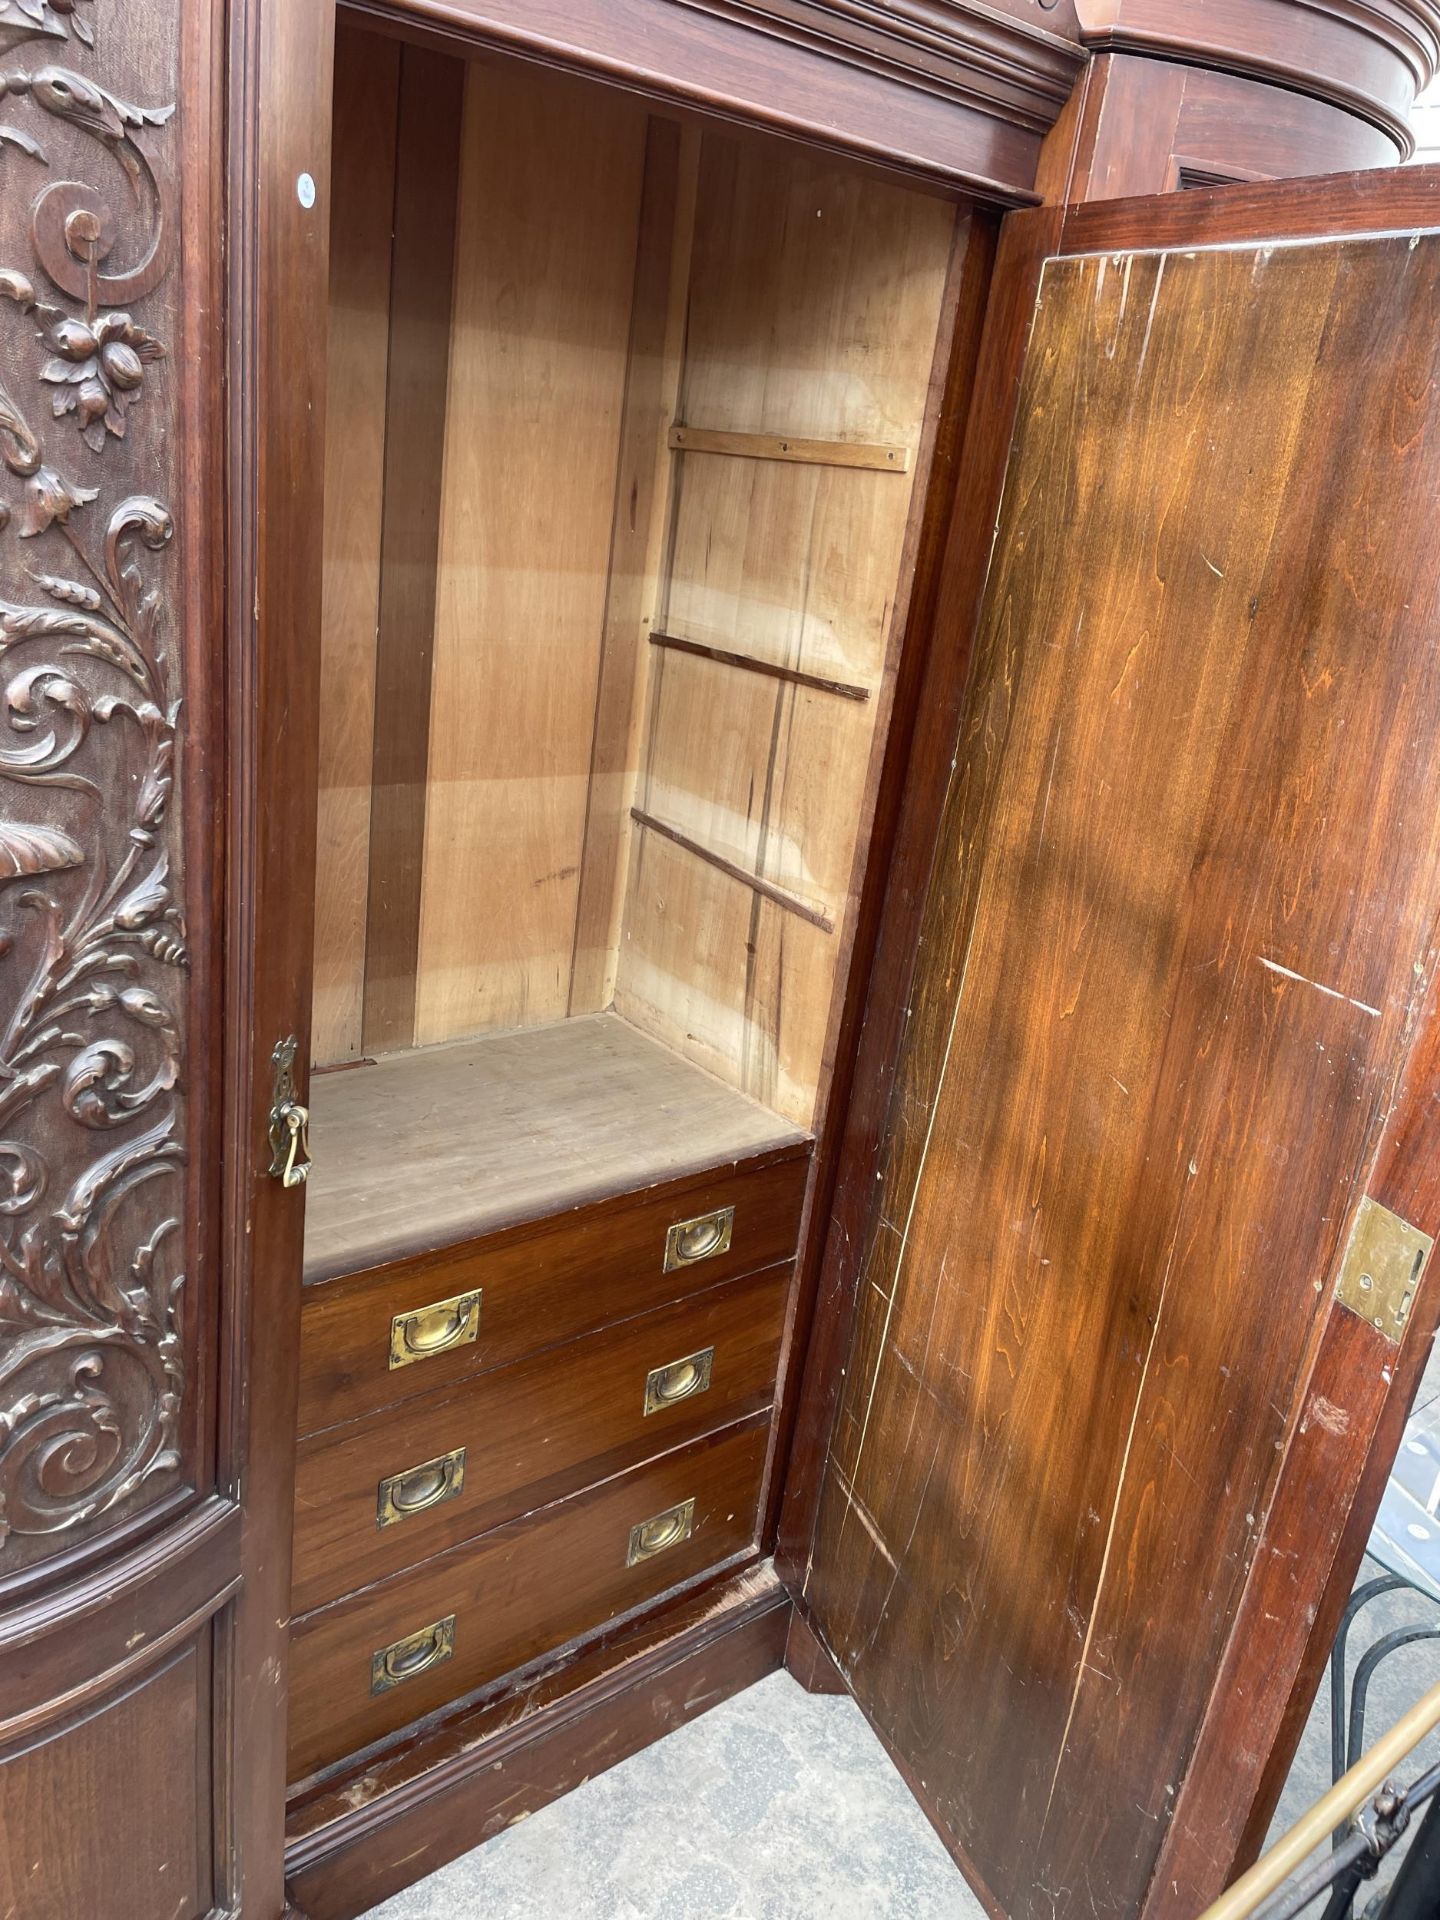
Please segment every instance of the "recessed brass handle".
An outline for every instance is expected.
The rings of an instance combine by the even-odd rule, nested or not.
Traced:
[[[389,1365],[391,1370],[423,1360],[475,1341],[478,1334],[482,1292],[475,1290],[398,1315],[392,1318]]]
[[[649,1559],[679,1544],[690,1537],[693,1531],[695,1502],[693,1497],[633,1526],[630,1532],[626,1564],[632,1566]]]
[[[735,1211],[732,1205],[691,1219],[673,1224],[667,1232],[664,1268],[667,1273],[727,1251],[731,1244]]]
[[[371,1669],[371,1694],[377,1695],[415,1678],[449,1660],[454,1654],[456,1616],[452,1614],[373,1653]]]
[[[652,1370],[646,1377],[644,1415],[648,1416],[708,1390],[711,1384],[715,1350],[712,1346]]]
[[[463,1491],[466,1449],[462,1447],[420,1465],[381,1480],[377,1490],[377,1528],[383,1528],[435,1507],[459,1495]]]

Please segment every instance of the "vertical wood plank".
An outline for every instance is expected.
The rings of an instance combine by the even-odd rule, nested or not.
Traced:
[[[666,438],[675,416],[687,310],[700,130],[652,117],[648,127],[628,365],[576,922],[568,1011],[577,1015],[607,1007],[613,1001],[648,660],[663,542],[668,523],[673,466]]]
[[[466,64],[427,48],[406,45],[401,54],[390,313],[389,375],[385,406],[384,497],[374,709],[368,895],[365,942],[363,1046],[368,1051],[411,1045],[414,1036],[421,893],[421,856],[424,843],[442,472],[446,425],[459,159]]]
[[[370,844],[371,788],[385,453],[385,395],[390,333],[391,271],[400,43],[340,23],[336,39],[336,87],[345,104],[335,123],[334,140],[321,650],[321,709],[312,1056],[320,1064],[352,1058],[361,1053]]]
[[[698,450],[680,453],[663,598],[665,629],[700,651],[663,650],[652,662],[639,793],[645,815],[809,907],[831,936],[644,829],[632,852],[615,1005],[625,1017],[801,1125],[813,1122],[857,880],[856,856],[894,671],[913,474],[769,462]],[[954,230],[950,205],[816,158],[721,132],[707,132],[701,162],[682,402],[684,418],[723,431],[920,446]],[[854,702],[786,678],[739,671],[718,652],[865,689],[872,698]]]
[[[636,262],[648,113],[634,98],[538,71],[497,70],[477,61],[469,72],[441,540],[416,1034],[422,1043],[563,1017],[569,994]]]

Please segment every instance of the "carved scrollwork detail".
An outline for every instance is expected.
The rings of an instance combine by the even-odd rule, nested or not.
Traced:
[[[85,46],[94,46],[94,35],[86,11],[95,0],[0,0],[0,50],[7,50],[25,40],[44,36],[64,41],[71,33]]]
[[[52,167],[45,119],[64,126],[65,165],[84,172],[89,151],[125,210],[87,179],[49,179],[37,193],[25,227],[34,266],[0,265],[0,371],[0,531],[0,549],[0,781],[0,1574],[35,1557],[37,1542],[82,1526],[127,1502],[150,1477],[179,1468],[185,1381],[184,1086],[189,965],[173,794],[181,696],[171,605],[155,576],[175,532],[169,507],[147,491],[123,491],[101,510],[102,474],[165,346],[134,307],[164,279],[170,247],[170,190],[148,146],[173,109],[136,107],[89,75],[54,66],[0,67],[0,104],[25,117],[0,122],[2,165]],[[82,0],[0,0],[0,52],[37,35],[93,44]],[[142,470],[163,472],[172,423],[157,415]],[[37,428],[19,371],[27,360],[57,437]]]

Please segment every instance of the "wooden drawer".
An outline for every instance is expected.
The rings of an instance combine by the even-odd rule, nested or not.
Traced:
[[[760,1415],[457,1547],[352,1598],[296,1621],[291,1631],[289,1769],[293,1783],[621,1615],[647,1600],[754,1545],[770,1422]],[[636,1529],[689,1503],[688,1532],[648,1556],[634,1559]]]
[[[293,1609],[303,1613],[475,1535],[772,1404],[791,1268],[787,1263],[468,1381],[315,1437],[301,1445],[297,1475]],[[651,1387],[652,1371],[673,1369]],[[700,1355],[693,1367],[674,1367]]]
[[[357,1275],[306,1287],[302,1310],[299,1432],[305,1435],[450,1384],[732,1278],[794,1257],[809,1153],[801,1148],[633,1194]],[[467,1305],[437,1312],[424,1337],[443,1336],[452,1324],[467,1338],[404,1364],[392,1365],[392,1326],[397,1318],[458,1299]],[[686,1264],[667,1263],[667,1240],[676,1226],[733,1207],[728,1243]]]

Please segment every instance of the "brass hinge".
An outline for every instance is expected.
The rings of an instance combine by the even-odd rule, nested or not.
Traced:
[[[1335,1297],[1345,1307],[1375,1327],[1388,1340],[1398,1345],[1412,1309],[1433,1241],[1408,1222],[1367,1196],[1360,1202],[1335,1288]]]

